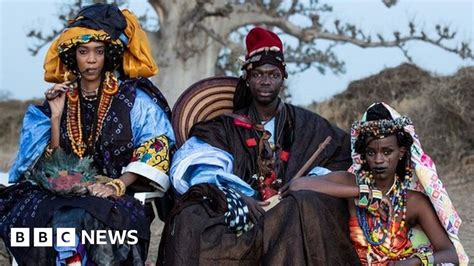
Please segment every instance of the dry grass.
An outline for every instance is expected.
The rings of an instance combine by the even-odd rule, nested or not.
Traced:
[[[376,75],[351,83],[347,90],[324,102],[311,104],[308,108],[315,111],[348,131],[353,120],[360,119],[362,114],[372,102],[383,101],[390,105],[403,114],[409,115],[413,120],[425,150],[438,163],[442,176],[449,177],[449,182],[462,183],[474,180],[473,163],[471,158],[474,154],[474,110],[471,106],[474,102],[474,91],[471,86],[474,82],[474,67],[462,68],[455,76],[438,77],[409,64],[404,64],[396,68],[387,69]]]
[[[0,124],[1,128],[0,133],[0,171],[5,171],[9,168],[11,164],[17,148],[18,142],[18,138],[21,127],[22,119],[28,105],[33,104],[39,104],[40,100],[23,101],[13,100],[7,101],[0,101]]]

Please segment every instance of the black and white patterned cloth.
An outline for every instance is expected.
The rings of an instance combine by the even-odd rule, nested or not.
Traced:
[[[229,229],[237,234],[241,234],[247,231],[253,227],[249,219],[249,211],[247,206],[245,202],[240,195],[235,189],[227,187],[219,186],[219,188],[225,193],[226,197],[228,210],[224,215],[225,219],[225,223],[228,225]]]

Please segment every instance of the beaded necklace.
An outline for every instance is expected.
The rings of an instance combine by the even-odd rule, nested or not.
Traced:
[[[100,88],[96,88],[92,93],[88,92],[85,91],[81,89],[81,95],[83,99],[90,102],[94,101],[98,99],[99,89]]]
[[[80,158],[82,159],[88,147],[93,149],[93,148],[101,132],[104,121],[112,102],[113,97],[118,91],[119,87],[117,78],[110,72],[106,72],[104,81],[102,84],[102,90],[99,90],[99,104],[95,116],[95,122],[93,125],[91,133],[86,141],[83,138],[82,124],[79,91],[77,87],[71,90],[67,94],[67,115],[66,119],[67,127],[67,134],[70,141],[73,152]]]
[[[381,253],[390,259],[399,259],[399,257],[404,250],[400,249],[397,253],[393,251],[392,246],[395,240],[402,232],[406,223],[406,212],[407,190],[412,178],[412,171],[410,167],[407,167],[405,173],[405,178],[402,183],[398,176],[395,176],[393,185],[386,194],[386,195],[390,200],[393,207],[393,215],[389,214],[388,220],[383,220],[378,212],[374,213],[367,211],[367,209],[357,207],[357,217],[360,226],[368,243],[367,259],[371,262],[373,250],[379,251],[376,253]],[[364,183],[369,185],[369,187],[374,188],[374,180],[372,172],[360,171],[359,183]],[[387,237],[390,239],[390,244],[389,249],[382,244],[386,242]],[[401,215],[401,220],[397,231],[396,228],[396,221]],[[388,213],[388,209],[384,210]]]

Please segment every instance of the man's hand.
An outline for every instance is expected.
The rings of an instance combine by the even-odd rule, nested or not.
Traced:
[[[250,221],[255,224],[265,212],[265,211],[262,207],[262,206],[266,206],[270,204],[270,202],[266,201],[259,201],[251,197],[249,197],[241,193],[240,194],[240,195],[246,204],[248,208]]]

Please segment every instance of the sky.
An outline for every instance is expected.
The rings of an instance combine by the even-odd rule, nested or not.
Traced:
[[[43,80],[43,62],[48,46],[43,47],[37,56],[32,56],[27,49],[35,42],[25,36],[32,28],[57,28],[57,15],[64,0],[0,0],[0,93],[8,91],[11,97],[17,99],[27,99],[42,97],[44,91],[52,85]],[[334,19],[352,23],[372,34],[381,33],[388,36],[394,31],[408,32],[408,21],[413,21],[427,32],[433,32],[435,24],[447,25],[457,32],[456,40],[449,43],[456,44],[466,40],[474,49],[474,0],[399,0],[399,4],[387,9],[380,0],[319,0],[333,6],[333,12],[322,14],[320,20],[325,24],[330,25]],[[350,82],[376,74],[387,67],[395,67],[407,61],[399,49],[387,48],[363,49],[347,44],[334,48],[337,55],[345,61],[346,73],[337,75],[328,70],[324,76],[314,69],[290,76],[287,82],[292,96],[292,104],[307,105],[314,101],[322,101],[346,89]],[[458,56],[426,43],[414,42],[407,45],[414,63],[426,70],[438,75],[452,75],[462,66],[474,66],[474,60],[463,60]],[[144,14],[149,7],[146,0],[133,0],[128,7],[138,15]],[[322,47],[326,44],[321,42]]]

